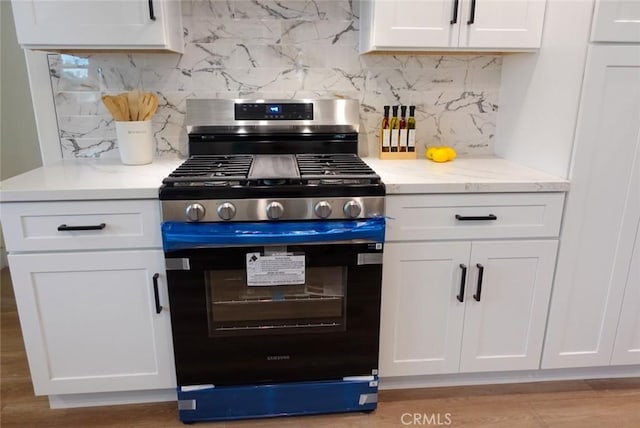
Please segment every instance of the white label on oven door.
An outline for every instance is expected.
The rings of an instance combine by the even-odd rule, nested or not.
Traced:
[[[305,284],[305,255],[299,255],[284,254],[264,256],[259,253],[246,253],[247,285],[252,286],[294,285]]]

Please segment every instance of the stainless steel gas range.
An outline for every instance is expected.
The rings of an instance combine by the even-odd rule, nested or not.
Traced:
[[[384,185],[378,175],[357,156],[359,105],[354,100],[211,100],[195,99],[187,101],[187,123],[190,157],[164,180],[160,192],[163,214],[162,231],[166,262],[181,421],[187,422],[350,411],[370,411],[376,408],[379,322],[384,231]]]

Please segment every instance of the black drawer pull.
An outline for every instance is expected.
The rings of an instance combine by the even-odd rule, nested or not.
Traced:
[[[470,13],[469,20],[467,21],[467,25],[469,25],[474,24],[475,20],[476,0],[471,0]]]
[[[497,216],[493,215],[495,214],[490,214],[486,216],[464,216],[456,214],[455,216],[456,220],[463,221],[484,221],[497,220]]]
[[[476,292],[473,296],[473,297],[476,301],[480,302],[481,298],[482,285],[483,279],[483,275],[484,269],[483,265],[477,263],[478,271],[479,269],[478,276]]]
[[[78,231],[97,230],[101,230],[105,228],[107,224],[103,223],[98,224],[100,225],[89,225],[73,226],[69,226],[65,224],[59,225],[57,229],[59,231]]]
[[[153,0],[148,0],[149,9],[150,17],[151,20],[154,21],[156,20],[156,17],[154,13]]]
[[[450,22],[451,25],[456,24],[458,19],[458,12],[459,0],[454,0],[453,3],[453,16]]]
[[[163,308],[160,304],[159,292],[158,287],[158,281],[159,273],[155,273],[153,276],[153,280],[154,294],[155,302],[156,314],[160,314]]]
[[[459,293],[456,297],[459,302],[463,302],[464,300],[465,286],[467,269],[466,265],[462,264],[458,265],[462,270],[461,277]]]

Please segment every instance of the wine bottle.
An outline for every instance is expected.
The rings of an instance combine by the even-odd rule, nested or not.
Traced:
[[[407,148],[408,152],[415,152],[415,139],[416,127],[415,110],[415,106],[409,106],[409,116],[407,122],[408,135],[407,138]]]
[[[389,114],[390,106],[384,106],[384,114],[381,125],[381,148],[382,152],[389,152],[391,143],[390,132],[391,134],[389,119]]]
[[[392,106],[392,116],[390,120],[391,136],[390,134],[391,142],[391,152],[398,152],[399,134],[398,106]]]
[[[399,123],[399,152],[407,152],[407,125],[406,116],[407,106],[400,106],[401,111]]]

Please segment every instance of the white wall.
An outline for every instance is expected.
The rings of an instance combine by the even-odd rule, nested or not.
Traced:
[[[19,48],[16,38],[11,5],[9,1],[0,0],[0,147],[0,179],[2,180],[42,165],[32,103],[23,51]],[[6,267],[6,256],[2,234],[0,229],[0,268]]]
[[[0,179],[5,179],[37,167],[42,164],[26,68],[24,54],[17,43],[11,5],[9,1],[0,0],[0,13],[1,17],[0,36],[1,49],[0,82],[1,105],[0,110]]]
[[[503,59],[495,148],[495,153],[500,156],[561,177],[568,177],[573,144],[575,125],[578,111],[594,1],[590,0],[548,0],[541,48],[537,54],[522,54],[506,55]]]

